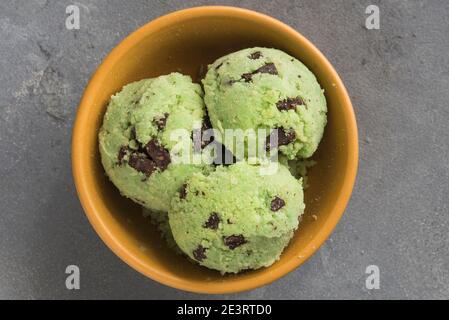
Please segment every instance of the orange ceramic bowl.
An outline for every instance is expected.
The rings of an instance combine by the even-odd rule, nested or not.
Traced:
[[[299,33],[286,25],[268,16],[244,9],[229,7],[197,7],[172,13],[150,22],[133,33],[120,43],[106,58],[95,73],[87,87],[79,107],[73,132],[72,151],[73,172],[78,195],[89,220],[100,237],[122,260],[141,273],[159,282],[172,287],[199,293],[229,293],[252,289],[269,283],[285,275],[299,266],[315,252],[331,233],[344,212],[355,181],[358,159],[358,146],[356,122],[350,99],[342,82],[333,67],[317,48]],[[313,158],[317,163],[311,170],[309,176],[310,187],[305,192],[306,211],[299,229],[278,262],[269,267],[236,275],[221,276],[218,272],[195,265],[168,249],[155,228],[142,216],[140,207],[122,196],[107,178],[100,162],[97,136],[109,98],[125,84],[144,78],[153,77],[176,71],[189,75],[198,82],[199,71],[220,56],[237,50],[255,46],[273,47],[283,50],[299,59],[313,71],[325,91],[328,104],[328,122],[323,140]]]

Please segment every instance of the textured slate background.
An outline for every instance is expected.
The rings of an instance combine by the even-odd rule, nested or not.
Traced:
[[[346,214],[331,237],[315,256],[299,269],[271,285],[253,291],[222,298],[284,299],[323,298],[449,298],[449,181],[449,133],[448,129],[449,115],[449,2],[442,0],[423,1],[325,0],[245,1],[224,1],[220,4],[237,4],[269,14],[293,26],[317,45],[334,65],[347,86],[356,110],[360,137],[360,168],[356,187]],[[143,277],[120,261],[97,237],[84,215],[76,195],[71,175],[70,143],[73,120],[83,89],[92,73],[111,48],[133,30],[156,17],[183,7],[215,3],[210,1],[132,1],[80,0],[74,3],[81,8],[81,30],[71,31],[65,29],[65,7],[73,2],[50,0],[2,1],[0,8],[0,298],[209,298],[168,288]],[[65,287],[65,266],[75,264],[81,268],[81,291],[68,291]],[[381,12],[381,30],[365,30],[365,9],[370,4],[379,4]],[[379,265],[381,273],[381,289],[370,291],[365,288],[365,267],[371,264]]]

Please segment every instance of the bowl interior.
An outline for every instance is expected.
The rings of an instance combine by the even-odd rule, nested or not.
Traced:
[[[104,240],[119,256],[138,270],[154,279],[178,288],[203,292],[230,292],[252,288],[271,281],[291,270],[312,254],[333,229],[343,210],[347,199],[341,203],[347,183],[349,156],[356,151],[353,141],[354,130],[349,130],[352,111],[349,101],[338,77],[324,58],[311,48],[310,44],[291,30],[286,32],[285,26],[264,16],[241,12],[236,14],[218,10],[209,10],[199,14],[176,14],[170,18],[161,19],[140,29],[118,46],[105,61],[91,82],[81,105],[77,125],[83,133],[76,137],[73,144],[81,144],[76,148],[75,174],[78,190],[85,189],[82,193],[86,194],[81,200],[92,223]],[[279,261],[270,267],[237,275],[222,276],[217,272],[195,265],[168,249],[156,230],[142,215],[141,208],[123,197],[106,177],[99,158],[97,134],[110,96],[127,83],[176,71],[189,75],[197,82],[205,68],[218,57],[237,50],[254,46],[274,47],[283,50],[299,59],[314,72],[325,91],[328,104],[328,123],[323,140],[313,158],[317,163],[309,172],[309,187],[305,192],[306,211],[298,231]]]

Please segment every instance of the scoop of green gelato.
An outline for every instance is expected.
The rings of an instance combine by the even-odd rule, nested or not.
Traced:
[[[225,272],[235,273],[247,269],[255,269],[270,265],[277,260],[298,226],[298,220],[304,210],[302,182],[293,177],[285,166],[280,165],[276,173],[269,175],[261,175],[260,167],[250,165],[245,162],[239,162],[230,166],[220,166],[213,172],[208,175],[194,174],[188,179],[177,197],[173,198],[169,214],[169,221],[173,236],[180,249],[191,258],[209,268]]]
[[[174,130],[185,129],[191,135],[195,127],[195,122],[201,124],[205,115],[202,89],[198,84],[194,84],[189,77],[176,73],[152,79],[143,80],[126,85],[120,92],[111,97],[99,134],[99,146],[102,163],[108,176],[122,194],[149,209],[160,212],[168,212],[170,200],[183,184],[187,178],[196,172],[206,172],[213,169],[208,166],[201,164],[195,164],[173,163],[171,156],[171,152],[177,142],[171,139],[171,134]],[[192,150],[193,142],[191,138],[186,140],[186,150]]]
[[[274,144],[266,143],[266,149],[277,148],[290,159],[310,157],[316,149],[322,137],[327,120],[326,115],[327,111],[326,100],[322,90],[313,73],[303,64],[293,57],[277,49],[261,48],[251,48],[235,52],[220,58],[210,65],[203,83],[205,92],[205,101],[212,124],[217,129],[223,134],[225,129],[267,129],[267,137],[274,129],[278,134],[278,141]],[[230,149],[235,150],[232,146],[227,145]]]

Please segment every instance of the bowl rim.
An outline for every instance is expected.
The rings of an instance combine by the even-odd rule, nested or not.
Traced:
[[[351,101],[343,82],[333,67],[324,55],[307,39],[294,29],[282,22],[267,15],[247,9],[229,6],[200,6],[179,10],[159,17],[147,23],[130,34],[116,46],[112,50],[104,59],[88,82],[77,111],[72,136],[72,170],[77,193],[86,216],[96,232],[105,244],[122,260],[135,270],[152,279],[167,286],[196,293],[217,294],[235,293],[249,290],[266,285],[284,276],[298,267],[311,257],[327,239],[338,223],[344,212],[350,198],[355,183],[358,167],[358,136],[356,119]],[[287,33],[310,50],[317,60],[317,64],[321,64],[334,77],[336,86],[343,98],[345,109],[344,115],[348,124],[348,155],[345,169],[347,173],[342,186],[339,197],[326,222],[313,237],[309,244],[303,250],[303,255],[285,262],[281,267],[272,272],[266,272],[255,278],[249,278],[230,283],[224,281],[217,284],[206,283],[201,284],[172,277],[157,270],[149,268],[130,252],[111,231],[104,222],[89,192],[89,184],[86,180],[86,152],[83,147],[84,129],[86,125],[94,94],[98,89],[111,66],[120,58],[121,54],[143,38],[150,30],[160,28],[176,20],[183,20],[203,16],[212,16],[217,14],[221,16],[226,15],[255,20],[266,24],[282,33]]]

